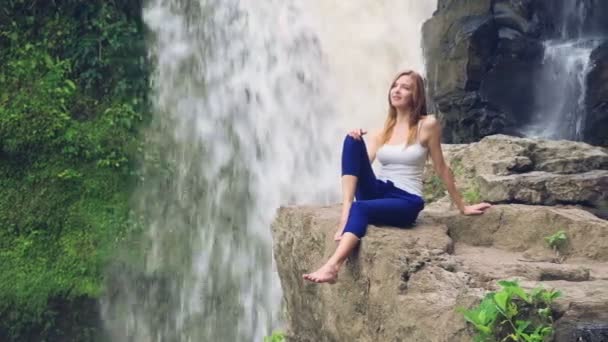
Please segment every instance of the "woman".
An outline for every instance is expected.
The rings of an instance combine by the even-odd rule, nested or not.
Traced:
[[[436,172],[441,177],[452,199],[462,214],[467,215],[482,214],[491,204],[485,203],[465,206],[461,196],[457,190],[451,170],[445,163],[441,148],[441,126],[435,117],[426,113],[426,102],[422,77],[414,71],[406,71],[397,75],[388,93],[389,113],[383,130],[372,135],[367,147],[363,140],[364,130],[351,131],[345,138],[342,155],[342,183],[343,203],[340,224],[334,240],[339,241],[337,249],[327,262],[315,272],[303,275],[304,279],[317,283],[335,283],[341,266],[366,232],[368,224],[402,227],[411,226],[424,206],[422,195],[422,186],[424,166],[429,153]],[[382,166],[378,178],[374,175],[371,164],[377,156]]]

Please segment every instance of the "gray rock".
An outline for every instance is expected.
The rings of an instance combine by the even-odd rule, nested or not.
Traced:
[[[435,203],[425,209],[414,229],[397,229],[385,227],[370,227],[359,248],[346,262],[335,285],[319,285],[303,281],[302,275],[321,265],[336,248],[332,237],[340,215],[340,207],[291,207],[281,208],[273,225],[274,253],[283,289],[288,340],[293,341],[470,341],[472,335],[457,307],[472,307],[490,290],[496,289],[496,281],[502,279],[519,279],[523,287],[532,288],[541,285],[562,290],[565,296],[557,301],[554,310],[560,318],[557,324],[558,336],[567,336],[583,324],[607,324],[605,314],[608,310],[608,268],[601,262],[608,260],[606,241],[608,224],[581,210],[519,205],[503,205],[492,208],[483,216],[463,217],[443,204]],[[566,229],[573,246],[565,252],[568,257],[563,264],[523,261],[521,252],[542,246],[544,234],[551,233],[560,226]]]
[[[566,175],[556,174],[540,171],[529,172],[524,174],[516,174],[505,176],[481,175],[477,177],[480,193],[484,200],[496,203],[503,202],[510,202],[551,205],[559,203],[580,204],[593,204],[608,198],[608,170],[595,170],[573,175]]]
[[[477,192],[479,199],[496,203],[520,203],[550,205],[557,204],[577,204],[598,208],[608,200],[608,153],[605,148],[592,146],[581,142],[518,138],[504,135],[496,135],[483,138],[480,142],[466,145],[443,145],[447,160],[456,175],[458,185],[463,192],[470,191]],[[426,178],[428,184],[433,174],[427,173]]]

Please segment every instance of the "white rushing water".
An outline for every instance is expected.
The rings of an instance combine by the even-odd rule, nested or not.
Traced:
[[[589,15],[593,4],[585,0],[569,0],[563,2],[560,16],[558,20],[560,24],[558,37],[545,42],[544,58],[537,82],[536,103],[536,110],[532,123],[522,130],[526,136],[556,139],[582,140],[586,116],[585,103],[587,76],[590,70],[590,56],[597,43],[592,37],[587,36],[584,31],[585,18]]]
[[[545,45],[543,67],[537,82],[539,90],[536,99],[536,122],[526,128],[526,136],[554,139],[582,140],[585,121],[585,108],[586,80],[590,67],[590,56],[596,44],[591,40],[576,39],[565,41],[548,41]]]
[[[152,88],[153,122],[148,133],[143,172],[144,182],[136,197],[138,212],[148,234],[142,244],[143,266],[134,270],[114,270],[109,277],[111,283],[102,304],[105,325],[113,341],[258,341],[280,322],[280,284],[272,263],[270,226],[279,205],[302,203],[328,203],[339,199],[339,154],[344,133],[350,128],[380,126],[386,114],[386,94],[391,78],[402,68],[423,69],[420,44],[420,27],[436,7],[435,1],[401,0],[314,0],[154,0],[144,7],[144,21],[151,31],[150,53],[154,66]]]

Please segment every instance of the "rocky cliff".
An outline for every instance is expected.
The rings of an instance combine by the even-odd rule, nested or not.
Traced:
[[[430,102],[444,120],[446,142],[458,143],[476,141],[485,136],[498,133],[526,134],[528,125],[555,126],[553,134],[561,138],[581,140],[597,145],[608,145],[608,60],[606,49],[608,39],[608,23],[603,19],[608,13],[608,2],[593,0],[569,1],[539,0],[439,0],[437,12],[423,25],[423,46],[426,64]],[[556,120],[552,120],[553,115],[560,111],[565,113]],[[553,42],[554,49],[550,50],[547,42]],[[552,60],[551,53],[555,53],[558,60]]]
[[[565,295],[555,303],[556,341],[604,341],[608,334],[608,222],[593,214],[587,203],[605,201],[608,196],[607,176],[608,156],[605,150],[580,143],[563,146],[559,143],[497,136],[492,136],[472,145],[444,145],[451,163],[460,164],[458,175],[460,188],[469,189],[480,179],[490,179],[479,188],[477,196],[482,199],[491,195],[498,204],[481,216],[462,216],[450,207],[449,199],[444,198],[427,205],[414,228],[405,230],[386,227],[372,227],[358,249],[347,261],[336,285],[320,285],[303,282],[301,275],[317,267],[333,252],[335,245],[332,236],[339,219],[339,205],[319,207],[285,207],[280,209],[273,225],[274,252],[283,289],[289,339],[296,341],[471,341],[472,332],[456,308],[473,306],[487,291],[496,289],[496,281],[503,279],[519,279],[523,287],[532,288],[539,284],[561,290]],[[544,238],[562,229],[569,239],[558,260],[546,245]],[[494,191],[501,185],[491,181],[491,177],[510,177],[522,187],[516,192]],[[534,186],[536,180],[525,175],[537,173],[547,177],[543,186]],[[571,181],[563,183],[552,178],[561,176],[592,180],[588,182]],[[562,192],[576,194],[583,197],[560,197]],[[570,148],[570,153],[560,156],[560,149]],[[578,188],[567,191],[568,183]]]

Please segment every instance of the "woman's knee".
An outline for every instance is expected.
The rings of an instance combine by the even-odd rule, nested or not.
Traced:
[[[362,139],[358,140],[348,135],[345,138],[343,147],[342,156],[342,175],[350,175],[359,176],[361,168],[361,161],[363,153],[365,146]]]
[[[365,143],[363,139],[364,138],[356,139],[348,135],[347,134],[344,140],[342,155],[343,159],[346,158],[350,160],[359,162],[364,151],[366,151]],[[364,153],[367,154],[367,152]]]
[[[351,210],[352,215],[360,217],[365,215],[365,203],[362,201],[354,201],[351,206],[350,210]]]
[[[351,145],[364,145],[364,142],[363,137],[357,139],[347,134],[344,139],[344,146]]]

